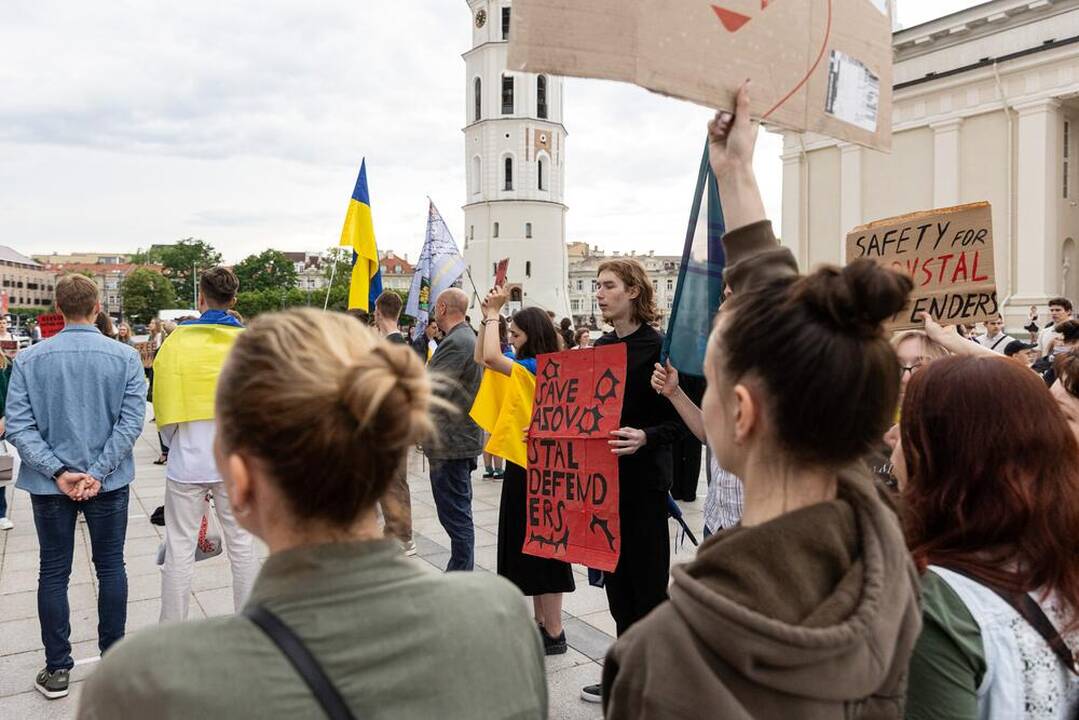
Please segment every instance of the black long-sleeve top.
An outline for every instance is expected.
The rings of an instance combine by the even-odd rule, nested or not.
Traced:
[[[669,466],[671,462],[670,445],[687,434],[688,430],[669,401],[651,388],[651,376],[655,365],[659,360],[664,336],[649,325],[643,325],[638,330],[620,339],[614,331],[606,334],[594,342],[598,346],[626,343],[627,369],[620,426],[641,429],[646,433],[647,443],[634,454],[620,457],[619,462],[620,485],[625,489],[635,488],[668,491],[672,474]]]

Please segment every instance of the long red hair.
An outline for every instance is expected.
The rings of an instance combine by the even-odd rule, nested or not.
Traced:
[[[1003,358],[956,357],[936,361],[911,378],[902,407],[901,437],[908,478],[904,492],[904,521],[909,547],[920,570],[933,563],[960,568],[988,582],[1017,592],[1054,591],[1072,612],[1071,627],[1079,621],[1079,445],[1043,381],[1033,372]]]

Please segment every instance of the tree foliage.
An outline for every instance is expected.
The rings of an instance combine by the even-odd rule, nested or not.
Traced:
[[[176,244],[161,249],[159,260],[163,267],[162,274],[169,280],[180,303],[186,307],[189,299],[194,308],[193,272],[206,270],[221,263],[221,255],[209,244],[204,241],[190,237],[180,240]]]
[[[271,249],[249,256],[233,267],[242,291],[264,291],[276,289],[292,289],[297,285],[298,277],[294,264],[286,258],[282,252]]]
[[[175,308],[177,302],[175,290],[171,282],[159,273],[147,268],[137,268],[124,279],[121,289],[125,314],[135,323],[144,323],[155,317],[160,310],[168,308]]]

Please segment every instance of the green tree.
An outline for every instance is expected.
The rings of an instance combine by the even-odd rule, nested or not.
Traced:
[[[272,249],[268,249],[256,255],[249,256],[236,265],[233,269],[239,281],[241,290],[247,290],[258,291],[276,289],[291,289],[297,285],[298,277],[294,264],[286,258],[282,252]]]
[[[193,273],[208,269],[221,263],[221,255],[210,245],[204,241],[189,237],[161,250],[159,260],[163,267],[162,274],[169,280],[180,303],[186,307],[190,298],[192,308],[194,308],[194,296]]]
[[[122,283],[121,289],[125,314],[135,322],[144,323],[155,317],[161,309],[175,308],[177,303],[175,291],[170,281],[157,272],[148,268],[138,268],[131,272]]]

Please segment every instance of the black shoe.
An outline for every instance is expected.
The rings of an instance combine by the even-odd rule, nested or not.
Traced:
[[[543,626],[540,627],[544,645],[545,655],[557,655],[566,653],[568,648],[564,629],[557,638],[551,637]]]
[[[69,694],[69,670],[65,669],[59,669],[50,673],[46,667],[37,676],[35,682],[35,688],[44,696],[49,699],[56,699],[64,697]]]
[[[581,699],[587,702],[596,703],[602,703],[601,685],[599,684],[585,686],[581,691]]]
[[[504,477],[504,470],[498,469],[493,471],[492,479],[497,480],[502,480]]]
[[[485,471],[482,477],[484,479],[490,479],[494,477],[494,473],[495,471],[491,468],[485,468]]]

